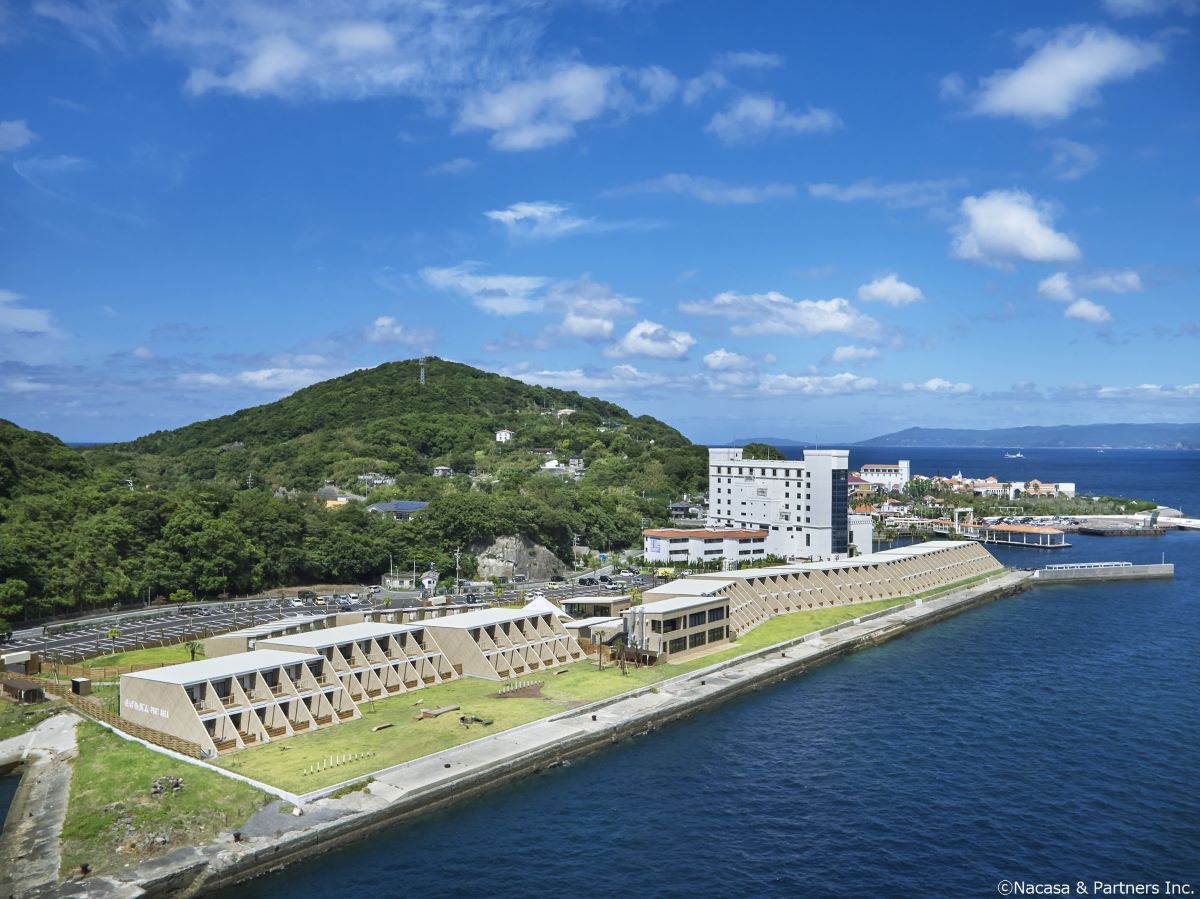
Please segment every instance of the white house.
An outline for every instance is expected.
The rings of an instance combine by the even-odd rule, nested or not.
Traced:
[[[859,472],[859,476],[874,487],[879,488],[886,492],[903,489],[911,479],[910,460],[899,460],[896,465],[888,464],[872,463],[864,464]]]
[[[513,431],[506,429],[501,429],[495,432],[495,441],[502,444],[511,441],[514,435]]]

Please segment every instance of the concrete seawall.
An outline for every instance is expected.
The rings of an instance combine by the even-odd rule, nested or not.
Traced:
[[[235,844],[227,833],[219,842],[202,847],[183,847],[142,866],[127,879],[96,878],[84,884],[63,885],[75,895],[108,896],[195,896],[211,894],[223,888],[361,838],[654,729],[787,678],[845,654],[867,648],[990,601],[1027,590],[1032,581],[1028,572],[1010,572],[933,599],[918,600],[652,685],[381,771],[366,789],[337,799],[323,799],[307,804],[305,817],[295,818],[278,809],[262,812],[260,821],[247,827],[248,839]]]
[[[1114,580],[1168,578],[1174,578],[1174,563],[1159,563],[1116,567],[1085,568],[1045,569],[1035,572],[1036,583],[1050,583],[1090,582]]]

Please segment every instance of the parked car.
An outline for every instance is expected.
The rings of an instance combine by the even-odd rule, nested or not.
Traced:
[[[337,606],[344,608],[348,608],[352,606],[352,601],[347,597],[343,596],[339,596],[336,600]]]
[[[693,575],[694,573],[692,569],[685,569],[680,572],[680,577],[687,577]]]
[[[478,594],[474,593],[470,593],[465,596],[465,601],[468,603],[479,603],[481,600]]]
[[[293,597],[288,601],[288,605],[293,608],[302,608],[305,604],[303,600],[298,597]]]
[[[611,581],[611,577],[608,575],[602,575],[604,574],[598,576],[598,581],[601,583],[607,583]]]
[[[527,575],[523,574],[514,574],[512,580],[517,583],[521,583],[527,581]]]
[[[317,599],[317,595],[315,592],[307,590],[298,591],[297,597],[302,601],[311,601]]]
[[[382,589],[380,585],[372,585],[367,588],[368,593],[372,593],[372,594],[381,592]]]
[[[634,577],[630,579],[630,584],[634,586],[644,586],[645,581],[640,575]]]
[[[579,579],[577,583],[581,586],[597,586],[599,582],[596,578],[592,577],[584,577]]]
[[[359,594],[355,593],[348,594],[348,599],[352,602],[356,602],[360,599]]]
[[[556,582],[560,583],[565,581],[565,578],[561,575],[554,575],[550,577],[550,582]]]
[[[540,600],[546,598],[545,594],[539,590],[531,591],[526,594],[526,601]]]
[[[318,596],[314,601],[315,604],[319,606],[323,606],[327,605],[329,601],[329,597],[323,596]]]

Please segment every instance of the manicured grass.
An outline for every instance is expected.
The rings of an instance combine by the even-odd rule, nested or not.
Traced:
[[[271,797],[240,782],[173,759],[116,736],[93,722],[83,721],[78,727],[79,756],[74,760],[67,812],[61,840],[63,874],[78,870],[79,864],[87,862],[95,873],[112,872],[148,856],[160,854],[178,846],[206,841],[222,830],[240,825]],[[182,778],[184,789],[159,796],[151,796],[153,782],[164,775]],[[145,845],[156,834],[167,835],[166,846]]]
[[[0,740],[8,739],[26,732],[61,710],[63,706],[61,702],[54,700],[33,704],[19,704],[0,699]]]
[[[88,668],[129,666],[137,664],[173,664],[191,661],[191,654],[183,643],[161,647],[153,647],[107,655],[84,660],[80,664]],[[201,652],[196,659],[205,658]]]

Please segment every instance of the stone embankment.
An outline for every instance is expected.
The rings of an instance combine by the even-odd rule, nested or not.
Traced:
[[[1028,572],[1008,572],[937,598],[915,601],[577,709],[519,727],[376,773],[368,787],[336,799],[318,797],[339,789],[339,785],[303,798],[304,816],[294,817],[287,803],[275,803],[255,816],[242,830],[236,843],[229,833],[209,846],[180,848],[134,871],[127,880],[99,878],[63,887],[66,894],[97,896],[194,896],[214,894],[222,888],[354,840],[649,731],[791,676],[848,653],[872,646],[992,600],[1027,590],[1032,577]]]

